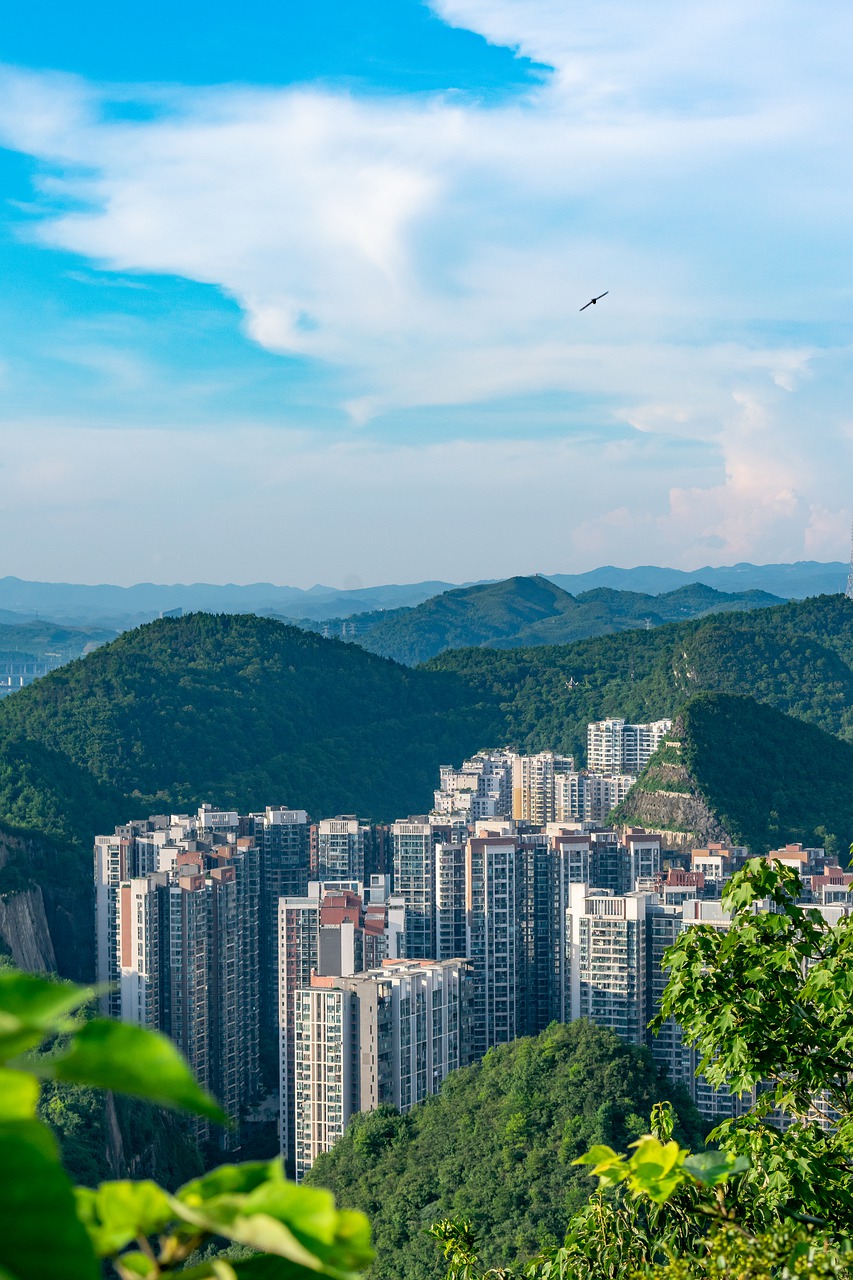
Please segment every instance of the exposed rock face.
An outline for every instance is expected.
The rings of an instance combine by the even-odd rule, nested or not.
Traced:
[[[40,889],[38,887],[0,897],[0,936],[10,951],[13,962],[18,968],[31,971],[57,971],[56,959]]]
[[[673,848],[705,847],[711,840],[731,845],[731,839],[725,829],[710,811],[701,796],[660,790],[652,792],[632,792],[623,806],[630,811],[621,816],[623,821],[640,826],[650,832],[660,834],[664,847]]]
[[[88,982],[94,979],[94,907],[92,886],[77,875],[76,884],[68,874],[69,862],[73,859],[79,863],[79,853],[60,849],[41,839],[11,832],[0,828],[0,868],[5,874],[0,884],[0,936],[18,967],[31,970],[55,971],[74,980]]]
[[[683,725],[679,718],[675,722],[669,738],[665,741],[616,813],[617,820],[626,824],[639,825],[651,832],[660,834],[664,847],[676,849],[703,846],[714,840],[729,845],[732,839],[707,804],[695,781],[682,761],[681,748]]]

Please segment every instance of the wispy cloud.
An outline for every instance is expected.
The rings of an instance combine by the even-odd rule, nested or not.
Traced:
[[[486,107],[443,96],[367,98],[311,89],[158,91],[155,118],[117,121],[101,110],[110,92],[68,78],[9,71],[3,80],[0,131],[7,144],[40,159],[43,216],[29,225],[40,243],[74,252],[105,273],[174,275],[216,286],[240,305],[248,338],[267,349],[315,362],[317,386],[332,368],[337,401],[361,428],[410,408],[465,406],[555,393],[588,407],[590,429],[616,425],[658,441],[660,452],[607,456],[591,444],[583,447],[613,489],[655,487],[657,515],[639,515],[645,555],[681,561],[703,538],[721,559],[782,540],[792,553],[836,539],[849,509],[837,465],[850,459],[847,358],[850,185],[842,108],[849,112],[853,13],[836,0],[814,10],[788,0],[749,5],[610,0],[582,9],[554,0],[432,0],[437,15],[552,66],[553,74],[517,101]],[[605,511],[565,516],[572,554],[617,556],[623,500],[615,498]],[[679,471],[678,447],[703,446],[716,463],[696,479],[662,484],[654,469]],[[539,459],[578,445],[526,444]],[[581,316],[579,304],[604,287],[611,296]],[[447,445],[444,469],[459,462]],[[575,452],[563,478],[578,472]]]

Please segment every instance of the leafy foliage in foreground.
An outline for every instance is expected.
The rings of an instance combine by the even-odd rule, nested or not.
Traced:
[[[853,918],[844,918],[831,927],[817,910],[797,905],[801,885],[795,871],[754,858],[726,887],[722,903],[733,913],[730,927],[723,932],[702,924],[685,931],[666,957],[671,976],[663,998],[660,1019],[673,1014],[702,1054],[700,1068],[714,1085],[727,1079],[735,1092],[752,1094],[756,1101],[745,1118],[724,1123],[716,1132],[731,1152],[748,1155],[754,1170],[749,1176],[762,1212],[770,1214],[793,1207],[831,1224],[838,1232],[853,1233],[853,1178],[849,1159],[853,1122]],[[820,1124],[820,1108],[836,1116],[831,1128]],[[784,1129],[765,1122],[774,1114],[785,1120]]]
[[[652,1112],[652,1131],[630,1144],[628,1157],[601,1142],[575,1160],[599,1177],[599,1190],[570,1221],[563,1245],[545,1244],[527,1265],[488,1270],[472,1220],[457,1214],[432,1226],[448,1264],[448,1280],[640,1280],[709,1280],[713,1277],[736,1277],[740,1280],[849,1280],[853,1274],[853,1175],[849,1159],[853,1120],[853,919],[829,926],[819,911],[798,905],[801,886],[794,872],[756,857],[725,887],[724,904],[732,916],[727,930],[699,924],[684,931],[664,960],[671,973],[658,1024],[671,1015],[681,1022],[687,1040],[697,1045],[706,1078],[754,1098],[746,1116],[723,1123],[709,1138],[721,1147],[691,1155],[673,1139],[672,1118],[664,1106]],[[832,1107],[833,1125],[819,1124],[817,1106]]]
[[[111,1181],[94,1188],[73,1188],[49,1128],[38,1116],[40,1078],[117,1090],[222,1122],[226,1119],[215,1102],[200,1089],[172,1044],[157,1033],[99,1018],[81,1021],[73,1016],[93,996],[90,990],[7,969],[0,971],[0,1157],[5,1189],[0,1201],[0,1274],[4,1280],[43,1280],[48,1275],[70,1280],[97,1280],[107,1259],[122,1280],[157,1280],[180,1273],[188,1280],[252,1280],[306,1280],[319,1276],[350,1280],[371,1259],[368,1222],[358,1213],[336,1210],[331,1195],[287,1182],[278,1161],[223,1166],[169,1193],[152,1181]],[[206,1246],[222,1238],[242,1247],[239,1260],[204,1255]],[[61,1036],[58,1052],[32,1054],[46,1041]]]
[[[430,1222],[443,1215],[464,1214],[484,1240],[484,1254],[489,1265],[507,1265],[538,1250],[544,1242],[562,1242],[570,1212],[585,1205],[591,1187],[588,1178],[572,1162],[596,1142],[623,1146],[644,1132],[650,1107],[662,1097],[676,1097],[681,1134],[693,1143],[701,1140],[702,1125],[690,1101],[660,1081],[646,1051],[627,1046],[611,1033],[583,1021],[567,1025],[553,1024],[543,1034],[491,1050],[482,1062],[449,1075],[439,1095],[402,1116],[386,1108],[354,1118],[344,1137],[316,1163],[307,1181],[330,1188],[342,1204],[362,1209],[372,1220],[377,1257],[371,1274],[379,1280],[424,1280],[442,1273],[439,1257],[423,1231]]]

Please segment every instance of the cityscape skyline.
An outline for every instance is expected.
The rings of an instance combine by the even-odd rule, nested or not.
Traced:
[[[201,1081],[214,1089],[235,1126],[219,1133],[200,1120],[195,1136],[224,1150],[241,1150],[253,1122],[276,1113],[281,1151],[300,1181],[320,1154],[331,1149],[355,1114],[388,1104],[403,1113],[438,1091],[448,1072],[479,1060],[493,1047],[541,1032],[552,1023],[586,1018],[634,1045],[648,1047],[658,1068],[686,1088],[704,1115],[718,1119],[740,1114],[745,1104],[698,1073],[699,1058],[670,1018],[655,1037],[648,1030],[665,988],[664,953],[691,924],[727,929],[730,918],[719,901],[724,886],[749,857],[748,849],[719,842],[696,848],[670,833],[612,824],[611,807],[638,776],[609,773],[630,763],[640,772],[660,748],[671,749],[671,720],[637,725],[612,717],[588,724],[588,770],[576,770],[572,757],[485,749],[456,767],[442,766],[431,812],[377,825],[347,814],[311,821],[305,810],[271,806],[250,815],[203,804],[196,814],[162,814],[124,824],[95,841],[96,936],[103,1011],[130,1022],[163,1030],[179,1045]],[[848,914],[852,875],[822,848],[789,843],[765,855],[799,872],[804,900],[832,924]],[[589,788],[595,779],[627,784],[617,794]]]

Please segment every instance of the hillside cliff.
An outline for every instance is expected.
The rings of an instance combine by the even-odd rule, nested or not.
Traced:
[[[824,846],[846,864],[853,833],[853,746],[748,697],[705,693],[690,700],[676,717],[671,732],[614,816],[617,821],[661,832],[668,847],[703,845],[712,840],[746,846],[755,855],[792,840],[808,846]]]

